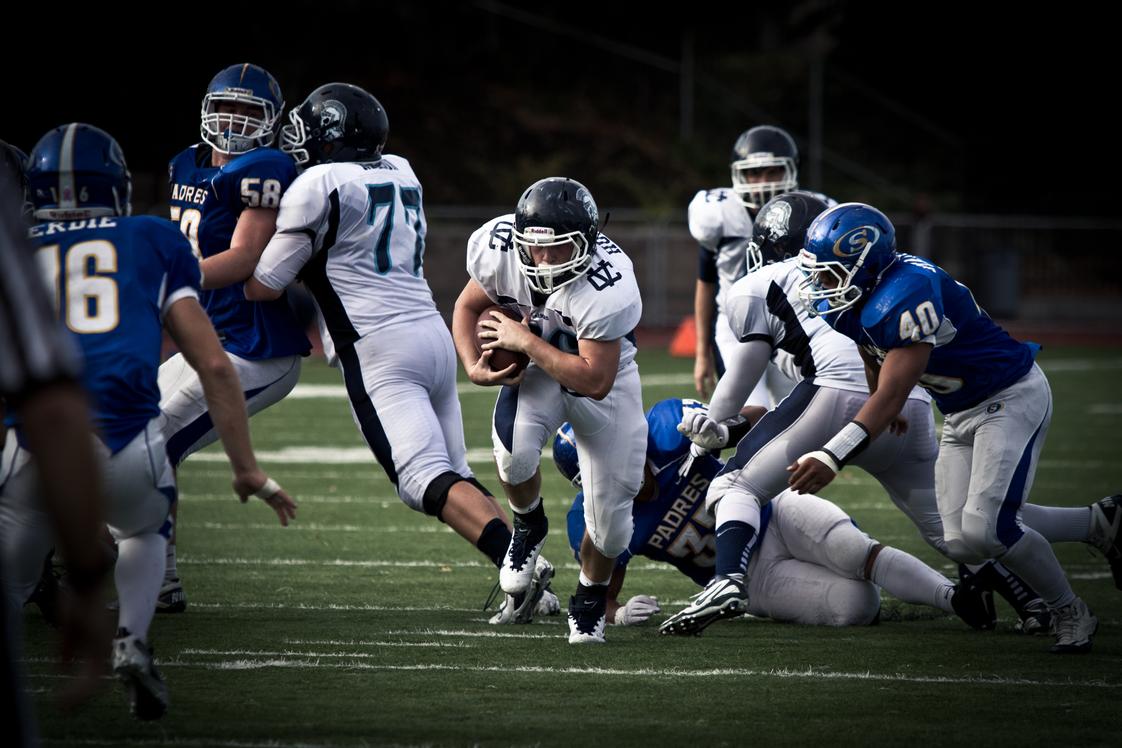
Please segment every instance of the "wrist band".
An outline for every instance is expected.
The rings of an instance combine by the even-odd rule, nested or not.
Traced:
[[[264,500],[267,500],[277,493],[282,490],[280,485],[273,478],[269,477],[260,489],[254,492],[255,496]]]
[[[841,467],[837,462],[835,456],[824,450],[816,450],[803,455],[797,460],[801,464],[806,458],[812,458],[820,462],[833,471],[835,475],[840,471]]]
[[[859,422],[851,421],[822,447],[823,451],[833,456],[839,470],[866,447],[870,439],[868,430]]]

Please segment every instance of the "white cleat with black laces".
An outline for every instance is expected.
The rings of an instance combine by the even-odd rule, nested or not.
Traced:
[[[527,593],[531,586],[537,562],[548,533],[548,522],[543,513],[539,522],[528,522],[525,516],[516,513],[513,518],[513,527],[511,541],[500,569],[500,588],[509,595],[517,595]]]
[[[1056,640],[1050,651],[1054,653],[1089,653],[1092,645],[1092,638],[1097,629],[1098,621],[1081,599],[1076,598],[1071,604],[1052,610],[1052,625]]]
[[[747,591],[742,583],[727,577],[715,577],[703,590],[694,596],[688,606],[663,622],[659,628],[659,633],[665,635],[699,635],[706,627],[719,620],[738,617],[747,613],[749,601]]]
[[[117,635],[113,642],[112,661],[112,670],[124,684],[129,697],[131,710],[134,716],[141,720],[157,720],[166,713],[168,706],[168,689],[161,675],[154,665],[151,647],[124,628],[118,630]]]
[[[605,644],[606,613],[607,605],[606,586],[601,594],[588,594],[583,587],[578,587],[577,594],[571,597],[568,610],[569,644]]]
[[[531,623],[535,614],[544,615],[552,615],[560,610],[556,595],[548,588],[555,573],[553,565],[543,557],[539,555],[536,562],[530,587],[527,592],[513,595],[507,593],[498,611],[488,622],[493,625],[520,624]],[[548,601],[547,596],[553,599]]]

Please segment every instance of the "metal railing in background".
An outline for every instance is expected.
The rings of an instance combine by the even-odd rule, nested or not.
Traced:
[[[972,289],[978,302],[994,317],[1032,322],[1063,322],[1097,324],[1122,323],[1122,270],[1113,260],[1116,251],[1122,253],[1122,221],[1116,220],[1026,216],[935,214],[918,219],[907,215],[890,215],[897,228],[899,249],[932,259]],[[613,211],[605,230],[632,258],[643,294],[645,326],[672,326],[691,313],[697,264],[697,247],[687,231],[684,209],[681,217],[660,220],[635,211]],[[467,278],[463,257],[467,239],[481,224],[510,208],[429,206],[426,210],[429,226],[424,270],[442,312],[449,317],[456,297]]]

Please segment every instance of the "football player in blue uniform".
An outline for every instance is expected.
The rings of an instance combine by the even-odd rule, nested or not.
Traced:
[[[865,625],[876,621],[880,603],[878,585],[906,602],[930,605],[948,613],[957,611],[971,626],[990,619],[992,608],[976,586],[961,591],[951,581],[909,554],[881,544],[860,530],[840,508],[821,498],[784,492],[766,505],[761,512],[760,539],[744,580],[749,599],[745,612],[779,621],[818,625]],[[616,561],[608,593],[608,620],[622,626],[642,623],[661,610],[656,598],[639,594],[621,604],[618,599],[629,560],[637,555],[671,564],[699,585],[706,586],[715,574],[717,542],[714,515],[706,510],[704,498],[709,484],[725,465],[709,453],[690,459],[691,441],[676,429],[685,412],[705,413],[705,405],[693,400],[668,399],[655,404],[647,413],[648,433],[644,484],[633,504],[634,532],[627,549]],[[559,471],[579,488],[579,465],[571,428],[566,423],[555,437],[552,454]],[[578,553],[584,530],[583,492],[578,494],[567,517],[570,546]],[[747,421],[739,426],[740,435],[748,429]]]
[[[233,489],[243,502],[252,494],[265,498],[284,524],[294,515],[295,503],[257,465],[250,443],[245,406],[236,374],[198,301],[200,272],[187,240],[165,220],[146,216],[130,217],[131,180],[120,147],[110,135],[90,125],[71,123],[47,133],[32,152],[28,177],[37,224],[30,233],[38,248],[37,257],[64,323],[76,338],[86,361],[85,386],[90,396],[108,500],[106,519],[119,548],[115,577],[119,600],[119,628],[113,646],[113,668],[129,689],[134,714],[143,719],[158,719],[167,708],[167,688],[152,661],[148,632],[162,580],[166,540],[171,527],[169,512],[178,495],[161,428],[157,376],[164,327],[198,374],[234,473]],[[8,588],[21,603],[35,586],[51,535],[45,515],[37,508],[37,473],[34,461],[24,452],[4,487],[3,542]]]
[[[1039,346],[1016,341],[977,305],[969,289],[928,261],[896,250],[894,227],[883,213],[864,203],[846,203],[822,213],[809,228],[799,263],[806,276],[799,293],[807,309],[856,342],[870,373],[871,396],[850,423],[818,449],[801,456],[789,468],[791,489],[811,493],[827,485],[842,467],[891,424],[896,424],[908,393],[918,384],[928,390],[945,417],[936,471],[936,490],[948,553],[962,563],[997,558],[1037,590],[1052,611],[1056,653],[1088,652],[1098,621],[1072,589],[1046,538],[1022,523],[1021,508],[1028,495],[1051,417],[1052,399],[1047,379],[1034,360]],[[1118,507],[1109,499],[1091,510],[1115,515]]]
[[[171,219],[176,222],[200,259],[203,274],[201,300],[240,379],[250,416],[277,402],[290,392],[299,378],[302,357],[308,355],[311,346],[284,293],[276,300],[255,303],[245,300],[240,282],[248,279],[274,231],[281,197],[298,173],[292,157],[271,146],[276,138],[284,103],[279,86],[273,76],[258,66],[246,63],[223,68],[211,81],[202,102],[201,141],[183,151],[170,161]],[[212,420],[203,400],[198,377],[182,356],[172,356],[160,369],[159,382],[169,456],[174,466],[217,439]],[[186,608],[186,597],[177,575],[174,536],[168,547],[167,569],[159,605],[160,612],[179,612]]]

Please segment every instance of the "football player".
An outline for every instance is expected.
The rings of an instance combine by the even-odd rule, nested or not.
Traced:
[[[959,587],[915,557],[871,539],[838,507],[819,497],[783,492],[766,506],[762,514],[759,544],[745,575],[749,604],[739,611],[780,621],[814,625],[866,625],[877,621],[880,600],[878,586],[907,602],[932,606],[948,613],[956,613],[971,625],[985,624],[991,617],[990,601],[974,586]],[[717,540],[713,519],[703,500],[708,485],[723,467],[720,460],[708,454],[689,460],[690,442],[676,429],[685,412],[705,413],[706,407],[698,401],[671,399],[656,404],[647,414],[648,434],[644,483],[634,502],[635,531],[627,550],[617,560],[609,589],[608,616],[617,625],[639,624],[661,610],[655,598],[636,594],[623,604],[617,602],[629,559],[637,555],[668,563],[705,587],[714,576]],[[579,463],[571,428],[566,423],[554,439],[553,458],[561,474],[580,488]],[[577,551],[584,531],[584,494],[579,492],[568,515],[568,532],[571,546]]]
[[[734,282],[745,275],[745,252],[753,232],[753,222],[763,205],[777,195],[797,189],[798,149],[790,135],[782,129],[771,125],[760,125],[743,132],[734,143],[730,164],[732,187],[698,191],[688,207],[689,231],[699,244],[699,260],[694,305],[696,331],[695,386],[699,395],[706,397],[712,391],[716,378],[724,373],[726,365],[723,359],[735,344],[727,323],[725,296]],[[778,369],[768,369],[759,387],[752,392],[750,404],[771,408],[790,391],[798,380],[786,378]],[[835,204],[824,196],[816,195],[830,204]]]
[[[1052,398],[1047,379],[1034,360],[1040,346],[1016,341],[978,307],[969,289],[930,262],[896,250],[894,227],[885,215],[869,205],[847,202],[820,215],[808,229],[805,248],[796,262],[807,277],[797,290],[808,311],[855,342],[870,372],[871,395],[842,427],[836,424],[807,451],[797,444],[791,449],[790,486],[795,491],[816,491],[828,484],[846,463],[857,460],[898,420],[911,390],[918,384],[928,390],[945,416],[935,478],[946,547],[951,556],[967,563],[996,557],[1039,591],[1053,615],[1054,653],[1089,652],[1098,620],[1073,591],[1046,538],[1021,522],[1021,508],[1027,497],[1051,418]],[[1098,512],[1117,514],[1116,504],[1096,506]]]
[[[285,298],[256,304],[245,300],[239,283],[248,278],[275,228],[280,199],[297,173],[292,158],[273,147],[284,103],[279,86],[273,76],[259,66],[246,63],[225,68],[213,77],[202,100],[201,141],[175,156],[169,164],[171,195],[170,216],[189,240],[201,264],[203,278],[200,298],[238,375],[250,416],[283,399],[298,381],[302,357],[310,353],[310,343]],[[216,441],[217,435],[201,389],[199,376],[182,355],[174,355],[160,367],[159,384],[168,454],[175,468],[189,455]],[[186,608],[187,599],[177,572],[175,535],[168,546],[165,580],[158,603],[160,612],[180,612]]]
[[[525,590],[549,529],[540,493],[540,452],[563,421],[572,422],[586,495],[586,530],[582,543],[580,580],[568,606],[569,643],[604,643],[608,586],[616,558],[625,551],[632,534],[631,501],[641,485],[646,433],[633,332],[640,319],[642,304],[630,258],[599,230],[599,212],[590,191],[572,179],[551,176],[526,188],[513,213],[490,220],[470,236],[467,249],[469,280],[454,306],[453,331],[459,356],[472,383],[501,387],[494,410],[492,438],[498,473],[514,514],[514,533],[500,573],[500,587],[510,595]],[[496,347],[527,354],[531,364],[515,376],[516,363],[496,372],[489,363]],[[480,314],[495,303],[515,304],[524,315],[521,323],[496,312],[481,321]],[[483,326],[483,352],[476,349],[476,323]]]
[[[163,577],[166,541],[177,491],[161,427],[157,381],[162,329],[166,329],[198,376],[234,473],[233,489],[243,502],[253,494],[265,499],[285,526],[295,515],[295,502],[257,466],[250,443],[245,404],[235,371],[198,301],[200,273],[188,241],[163,219],[130,216],[131,179],[117,141],[92,125],[72,123],[46,133],[31,154],[28,177],[35,218],[40,221],[31,232],[48,287],[53,290],[60,317],[74,334],[86,359],[85,387],[90,394],[108,502],[106,518],[119,550],[114,576],[119,597],[119,628],[113,644],[113,669],[125,682],[137,718],[158,719],[167,709],[167,688],[153,663],[147,636]],[[52,537],[46,517],[37,507],[36,463],[24,452],[4,486],[3,547],[8,590],[21,604],[34,589]]]
[[[456,361],[451,336],[436,307],[422,269],[426,227],[421,184],[406,158],[383,153],[389,127],[386,112],[376,98],[356,85],[333,83],[318,87],[289,116],[290,123],[283,128],[281,146],[304,170],[282,198],[276,229],[244,291],[250,300],[276,300],[299,273],[320,308],[340,363],[355,423],[402,499],[412,509],[441,519],[499,566],[512,536],[501,506],[473,474],[467,461],[461,411],[456,391]],[[544,558],[534,573],[533,583],[505,602],[495,622],[528,622],[554,571]]]
[[[804,243],[808,227],[828,206],[811,193],[793,192],[777,196],[761,209],[747,253],[748,275],[735,283],[726,298],[731,330],[740,343],[729,349],[728,371],[717,385],[708,413],[688,412],[681,427],[700,447],[719,448],[736,443],[725,431],[740,420],[741,404],[760,380],[765,368],[778,368],[803,382],[741,442],[721,477],[709,490],[709,504],[715,507],[719,539],[717,574],[707,592],[668,622],[667,631],[689,634],[716,619],[715,611],[725,609],[732,616],[744,605],[742,577],[744,562],[757,542],[760,507],[785,488],[788,454],[802,445],[813,445],[843,425],[868,398],[869,385],[863,364],[851,342],[805,310],[796,293],[804,278],[794,259]],[[943,554],[960,560],[947,549],[936,499],[934,469],[937,448],[929,395],[917,387],[909,395],[903,417],[891,434],[884,434],[856,461],[882,484],[895,505],[916,524],[924,539]],[[961,577],[1004,596],[1018,613],[1023,632],[1040,633],[1047,627],[1047,609],[1029,585],[999,564],[975,563],[961,570]],[[747,410],[758,418],[759,408]]]

